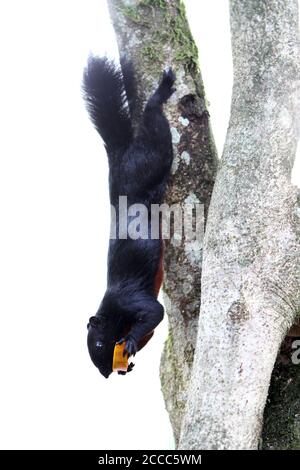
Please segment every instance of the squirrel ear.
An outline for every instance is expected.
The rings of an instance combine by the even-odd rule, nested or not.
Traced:
[[[88,326],[91,325],[89,326],[96,327],[98,324],[99,326],[100,321],[98,317],[94,316],[93,316],[91,317],[90,317]]]

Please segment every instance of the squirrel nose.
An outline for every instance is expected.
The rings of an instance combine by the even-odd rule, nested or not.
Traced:
[[[110,374],[110,371],[103,370],[99,369],[99,371],[101,374],[102,375],[106,378],[108,378]]]

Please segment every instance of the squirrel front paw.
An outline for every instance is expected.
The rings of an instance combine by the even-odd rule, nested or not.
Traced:
[[[125,346],[123,354],[125,356],[127,352],[128,356],[133,356],[136,354],[138,346],[137,343],[137,341],[129,334],[117,342],[117,344],[121,344],[124,342],[125,342]]]

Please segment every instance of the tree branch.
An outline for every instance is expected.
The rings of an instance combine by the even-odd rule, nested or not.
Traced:
[[[299,51],[297,2],[293,0],[231,0],[230,5],[234,75],[231,115],[222,163],[216,181],[210,207],[204,244],[201,309],[196,350],[190,390],[180,443],[182,449],[257,449],[261,431],[262,418],[272,371],[279,347],[299,308],[300,267],[299,214],[297,207],[297,192],[290,182],[299,129]]]

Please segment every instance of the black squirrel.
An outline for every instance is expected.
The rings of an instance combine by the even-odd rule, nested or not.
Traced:
[[[135,136],[130,115],[134,110],[136,94],[133,69],[130,62],[123,60],[121,70],[114,62],[104,58],[91,57],[84,72],[83,83],[84,96],[91,119],[104,142],[109,162],[109,187],[111,204],[118,214],[119,196],[127,196],[128,206],[138,203],[145,205],[150,212],[151,204],[160,204],[163,200],[169,176],[173,158],[172,144],[169,124],[163,113],[162,105],[169,99],[174,92],[175,76],[171,68],[163,72],[162,78],[158,87],[146,105]],[[102,375],[107,378],[112,371],[113,352],[116,343],[126,342],[125,349],[129,356],[133,355],[149,341],[155,328],[163,320],[164,309],[157,299],[158,290],[162,281],[162,265],[163,247],[161,238],[154,239],[150,236],[146,239],[119,238],[110,239],[108,257],[107,289],[97,313],[88,320],[88,348],[91,359]],[[149,235],[151,232],[151,218],[147,220]],[[129,363],[127,372],[132,370],[133,364]]]

